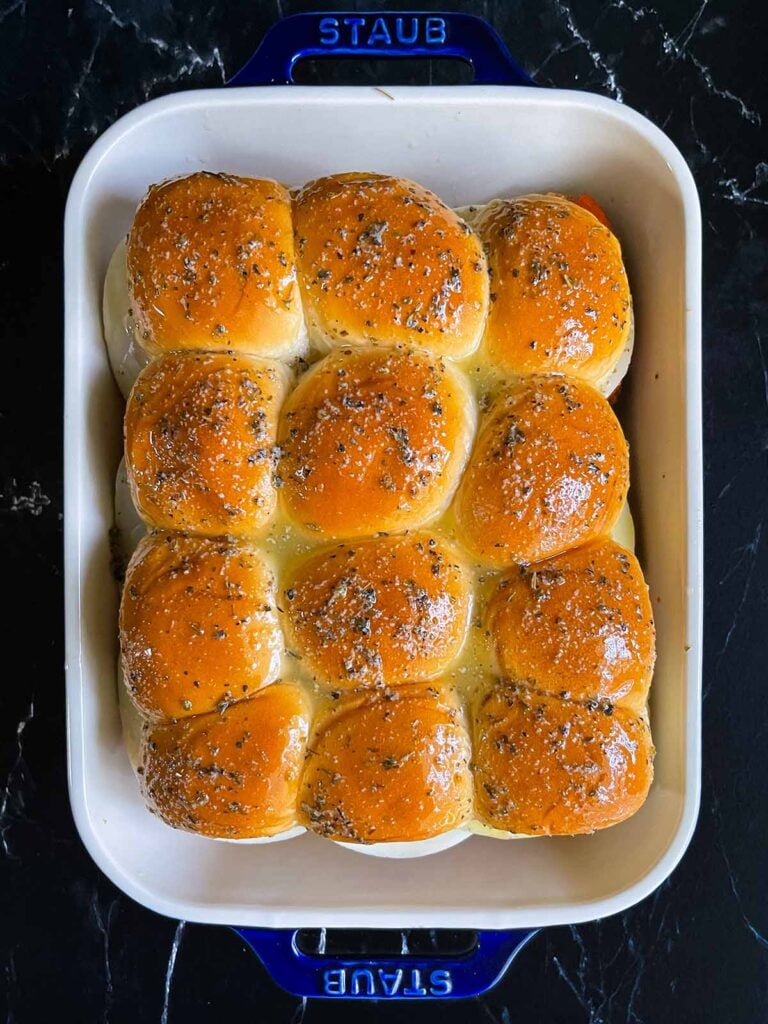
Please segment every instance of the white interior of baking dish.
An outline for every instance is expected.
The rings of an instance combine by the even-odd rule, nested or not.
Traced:
[[[698,809],[701,594],[700,306],[700,222],[695,186],[677,149],[645,119],[612,101],[578,93],[502,87],[364,89],[280,87],[184,94],[152,102],[122,119],[93,146],[73,183],[66,214],[66,398],[65,519],[67,678],[71,802],[79,831],[94,860],[121,889],[154,910],[189,920],[270,926],[407,927],[518,927],[579,921],[619,911],[647,894],[669,874],[687,845]],[[632,448],[632,500],[639,546],[657,617],[658,659],[651,699],[652,725],[657,751],[655,783],[644,808],[625,824],[588,837],[505,841],[476,836],[448,851],[408,862],[359,857],[311,835],[272,845],[218,843],[169,829],[144,809],[122,742],[115,678],[117,590],[110,574],[109,530],[113,520],[113,485],[121,451],[121,401],[108,366],[101,330],[101,289],[109,257],[149,182],[203,168],[269,176],[293,183],[336,170],[369,169],[414,177],[454,206],[527,191],[592,192],[605,207],[624,246],[635,303],[637,337],[623,422]]]

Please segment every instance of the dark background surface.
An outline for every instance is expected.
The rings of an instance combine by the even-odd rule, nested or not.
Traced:
[[[766,707],[768,624],[766,509],[768,494],[768,311],[766,302],[768,194],[765,47],[768,13],[765,2],[594,0],[452,4],[490,18],[538,82],[599,92],[629,104],[661,126],[682,150],[700,186],[704,227],[704,413],[707,545],[706,550],[703,801],[697,833],[679,869],[653,896],[618,918],[540,933],[521,954],[504,981],[485,999],[456,1005],[306,1004],[277,990],[240,938],[228,930],[179,924],[146,911],[116,890],[94,867],[75,833],[67,797],[63,672],[61,402],[62,293],[61,232],[63,207],[71,176],[92,140],[122,114],[151,97],[188,87],[218,86],[244,62],[268,25],[279,16],[311,8],[299,3],[86,0],[69,8],[52,0],[2,0],[0,17],[0,342],[5,355],[0,381],[0,497],[5,605],[1,620],[5,669],[0,686],[0,1005],[7,1021],[213,1022],[229,1019],[265,1022],[375,1021],[512,1022],[723,1022],[753,1024],[768,1019],[768,718]],[[348,66],[333,73],[338,81],[457,81],[453,68]],[[308,68],[304,77],[316,81],[321,69]]]

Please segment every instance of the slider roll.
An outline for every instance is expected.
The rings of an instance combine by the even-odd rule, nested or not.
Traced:
[[[143,370],[132,389],[125,415],[125,457],[132,497],[139,512],[148,526],[203,535],[248,537],[262,532],[275,514],[277,499],[274,477],[276,456],[275,443],[279,410],[287,388],[287,370],[279,363],[236,354],[173,353],[154,360]]]
[[[472,801],[472,782],[469,768],[470,742],[459,705],[449,689],[438,684],[414,684],[396,690],[345,695],[316,719],[300,791],[300,814],[302,822],[319,835],[346,843],[408,842],[430,838],[462,825],[469,817]]]
[[[480,242],[468,226],[432,192],[409,180],[380,174],[357,172],[329,176],[307,183],[297,194],[294,206],[294,222],[301,289],[312,342],[320,347],[334,345],[370,345],[418,347],[446,357],[465,357],[478,347],[488,307],[489,284],[485,257]]]
[[[474,407],[470,391],[462,375],[446,361],[425,353],[392,351],[370,348],[362,350],[342,349],[326,357],[304,375],[284,406],[279,433],[281,460],[279,470],[283,507],[293,521],[317,540],[366,536],[421,526],[449,505],[466,461],[474,428]]]
[[[655,632],[648,589],[636,556],[606,537],[548,560],[513,570],[501,580],[491,600],[488,613],[488,636],[495,646],[498,668],[503,676],[551,694],[578,700],[598,699],[629,706],[641,714],[647,700],[655,656]]]
[[[238,839],[264,838],[278,835],[296,825],[297,796],[311,714],[302,688],[288,682],[269,687],[252,698],[227,707],[222,711],[152,725],[145,734],[139,769],[142,790],[149,808],[170,826],[213,838]]]
[[[653,776],[653,747],[646,719],[602,700],[580,704],[499,682],[481,697],[474,718],[473,755],[477,817],[482,824],[518,835],[579,835],[614,825],[635,813],[645,801]]]
[[[620,425],[608,402],[588,384],[556,376],[528,376],[503,392],[492,406],[483,425],[456,498],[455,515],[464,543],[481,562],[496,567],[533,563],[588,542],[611,530],[620,515],[629,485],[628,448]]]
[[[133,703],[140,712],[151,719],[178,718],[210,712],[247,697],[277,677],[282,640],[275,609],[275,579],[256,547],[224,539],[212,540],[173,534],[150,534],[141,541],[128,566],[120,609],[120,637],[124,677]]]
[[[434,534],[424,532],[339,545],[310,557],[296,569],[283,593],[289,629],[295,648],[304,653],[316,678],[335,690],[399,684],[429,679],[445,671],[459,653],[466,635],[472,602],[472,581],[457,550]]]
[[[487,251],[491,278],[491,304],[483,344],[488,358],[500,371],[517,375],[556,372],[575,376],[597,386],[611,374],[631,340],[632,324],[631,298],[619,242],[608,226],[590,210],[559,195],[547,194],[492,201],[473,217],[473,224]]]
[[[290,198],[286,188],[274,181],[204,171],[154,184],[139,205],[127,242],[127,264],[131,307],[139,343],[152,355],[176,349],[243,352],[283,359],[293,358],[304,350],[304,329],[294,256]]]

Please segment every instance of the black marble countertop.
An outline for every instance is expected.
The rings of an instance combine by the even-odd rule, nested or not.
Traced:
[[[67,798],[62,623],[62,213],[69,182],[86,148],[114,119],[151,97],[182,89],[218,85],[243,63],[272,20],[312,6],[293,2],[86,0],[71,7],[48,0],[3,0],[0,11],[0,332],[6,367],[0,376],[1,494],[5,668],[0,685],[0,1005],[8,1022],[140,1022],[429,1020],[510,1024],[514,1021],[757,1024],[768,1019],[768,672],[768,472],[768,167],[765,44],[768,9],[760,0],[552,0],[445,4],[487,16],[538,82],[602,93],[641,111],[664,129],[682,150],[699,184],[704,222],[704,414],[707,542],[706,551],[703,801],[696,835],[681,865],[653,896],[622,915],[597,923],[544,930],[525,948],[500,986],[479,1001],[455,1005],[307,1004],[279,991],[238,936],[228,930],[179,923],[156,916],[122,894],[95,868],[76,835]],[[358,66],[336,69],[334,80],[455,81],[451,70],[406,64],[399,69]],[[310,66],[308,81],[330,73]]]

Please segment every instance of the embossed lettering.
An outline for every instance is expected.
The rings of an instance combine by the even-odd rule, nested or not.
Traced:
[[[386,996],[394,996],[397,992],[403,979],[403,970],[399,969],[389,972],[379,969],[378,973],[382,989]]]
[[[340,44],[358,48],[390,47],[394,45],[407,46],[418,44],[421,38],[422,45],[437,46],[445,44],[447,37],[447,26],[444,18],[437,16],[421,17],[417,16],[390,18],[383,16],[375,17],[371,24],[364,16],[352,16],[341,19],[331,16],[320,18],[318,25],[320,45],[332,47]]]
[[[438,997],[450,995],[454,989],[450,971],[441,969],[429,972],[428,981],[423,983],[421,969],[411,967],[407,972],[400,968],[389,970],[380,968],[375,971],[367,968],[358,968],[351,971],[345,968],[334,968],[323,971],[323,991],[325,995],[335,997],[349,996],[367,998],[376,996],[393,997],[400,993],[404,996],[413,997]]]
[[[435,45],[444,44],[446,40],[446,24],[444,19],[439,17],[427,17],[425,24],[425,33],[426,43],[430,45]]]
[[[403,989],[403,994],[409,996],[425,996],[427,992],[426,988],[422,986],[420,969],[414,968],[410,972],[410,986]]]
[[[350,45],[355,46],[359,46],[359,28],[365,24],[365,19],[361,17],[351,17],[343,19],[343,24],[351,28],[350,35]]]
[[[367,41],[367,45],[372,46],[381,43],[389,46],[392,42],[391,35],[384,19],[380,17],[375,19],[372,29]]]
[[[319,27],[321,45],[335,46],[339,41],[338,19],[331,17],[325,17],[320,20]]]
[[[345,994],[345,971],[342,969],[329,969],[323,972],[323,990],[326,995],[335,996],[341,996]]]
[[[365,990],[362,994],[368,996],[373,996],[376,991],[375,981],[373,973],[368,969],[356,969],[351,973],[350,988],[350,994],[354,996],[360,995],[363,981],[365,982]]]
[[[445,970],[436,970],[431,972],[430,977],[430,994],[433,996],[442,996],[449,995],[452,990],[452,980],[449,971]]]
[[[397,42],[404,45],[411,45],[417,41],[419,30],[419,23],[416,17],[410,18],[410,28],[406,32],[405,25],[406,18],[398,17],[395,24],[395,33]]]

